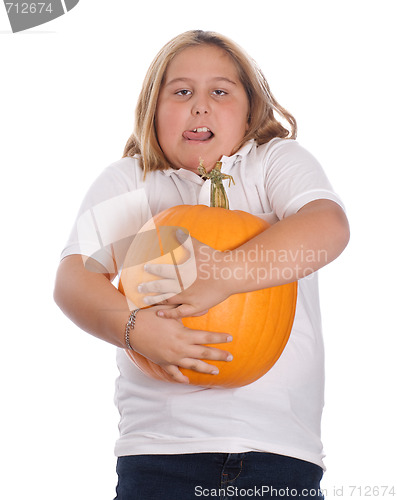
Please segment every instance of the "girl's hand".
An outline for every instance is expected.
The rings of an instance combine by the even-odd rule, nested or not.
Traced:
[[[137,313],[135,326],[132,332],[130,342],[135,351],[162,367],[169,376],[176,382],[189,383],[189,379],[180,372],[179,367],[207,374],[218,374],[218,368],[203,361],[201,359],[212,360],[231,361],[232,357],[229,352],[205,345],[210,344],[231,342],[232,338],[229,334],[194,330],[185,327],[180,320],[161,318],[156,314],[159,309],[159,305],[151,308],[141,310]]]
[[[228,286],[228,280],[222,280],[222,252],[216,250],[185,234],[181,229],[176,232],[178,239],[191,256],[183,264],[176,266],[169,264],[145,264],[145,270],[150,273],[158,275],[161,279],[140,284],[138,289],[142,293],[153,293],[157,295],[147,295],[144,300],[148,305],[157,304],[177,305],[173,308],[160,308],[157,313],[160,317],[178,319],[190,316],[196,316],[204,314],[212,307],[223,301],[232,293]]]
[[[151,274],[157,275],[162,279],[143,283],[138,286],[138,291],[143,294],[150,293],[155,295],[147,295],[143,300],[148,305],[153,305],[166,302],[170,298],[180,293],[191,286],[195,281],[197,277],[197,272],[195,254],[192,238],[181,230],[176,230],[176,236],[184,250],[184,261],[176,265],[167,263],[162,265],[157,257],[156,265],[147,261],[144,267],[145,271]],[[198,244],[200,242],[193,240]]]

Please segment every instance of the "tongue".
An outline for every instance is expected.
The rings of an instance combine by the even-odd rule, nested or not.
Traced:
[[[209,131],[207,132],[200,132],[186,131],[182,134],[185,139],[199,141],[205,141],[211,138],[212,134],[213,133]]]

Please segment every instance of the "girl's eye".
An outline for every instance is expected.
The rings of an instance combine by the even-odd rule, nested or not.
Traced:
[[[177,90],[176,95],[187,96],[191,94],[191,91],[186,89],[183,89],[178,91]]]
[[[228,93],[224,91],[219,89],[217,89],[212,92],[217,96],[222,96],[227,94]]]

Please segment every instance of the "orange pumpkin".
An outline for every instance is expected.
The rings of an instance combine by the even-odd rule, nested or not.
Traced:
[[[279,358],[289,338],[294,318],[297,293],[297,283],[291,283],[284,285],[231,296],[201,317],[183,318],[183,324],[192,329],[226,332],[233,336],[233,342],[214,346],[230,351],[233,355],[232,362],[213,361],[209,362],[219,368],[219,375],[202,374],[191,370],[181,369],[183,373],[189,377],[190,384],[211,387],[238,387],[252,383],[269,371]],[[162,258],[160,262],[181,263],[187,257],[185,248],[176,240],[175,231],[178,227],[186,229],[192,237],[218,250],[223,251],[235,249],[269,227],[265,221],[246,212],[196,205],[184,205],[170,208],[155,216],[151,222],[156,227],[151,230],[144,226],[129,248],[121,275],[119,289],[138,307],[144,306],[143,297],[137,290],[137,284],[159,278],[144,272],[143,267],[145,262]],[[172,381],[165,371],[160,367],[134,351],[126,350],[132,361],[148,376],[158,379]]]

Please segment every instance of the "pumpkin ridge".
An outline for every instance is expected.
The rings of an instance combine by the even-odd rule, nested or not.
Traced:
[[[275,351],[274,358],[274,365],[281,355],[290,337],[284,338],[282,343],[277,343],[277,334],[273,335],[273,336],[269,345],[269,350],[271,349]],[[295,307],[287,319],[280,315],[277,320],[274,329],[276,333],[286,324],[288,329],[292,328],[293,321],[295,313]],[[282,285],[278,287],[273,287],[279,291],[279,297],[281,300],[283,306],[287,301],[290,296],[289,291],[291,287],[285,289],[286,285]],[[296,283],[292,283],[292,285],[295,285],[295,289],[292,295],[296,298]],[[274,349],[274,345],[278,345],[278,350]]]
[[[273,287],[268,289],[268,301],[266,315],[267,317],[266,330],[272,329],[272,331],[277,331],[275,323],[273,314],[271,313],[273,304],[274,304],[275,295],[273,292]],[[268,352],[273,352],[273,343],[276,336],[277,335],[273,335],[268,337],[268,343],[266,348],[264,352],[264,356],[266,356]],[[282,315],[279,315],[280,320]],[[270,327],[268,326],[270,322]]]

